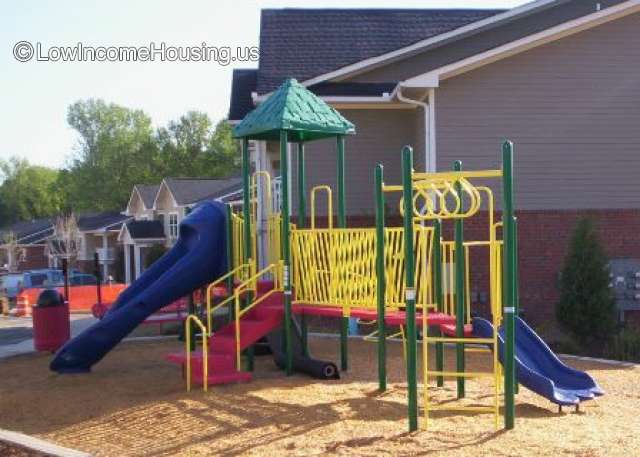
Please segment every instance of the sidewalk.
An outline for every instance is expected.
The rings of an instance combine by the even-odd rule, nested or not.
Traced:
[[[0,359],[22,354],[34,352],[34,345],[32,333],[32,319],[23,317],[19,318],[15,317],[0,317]],[[94,323],[97,319],[91,315],[85,314],[71,314],[71,337],[75,336]]]

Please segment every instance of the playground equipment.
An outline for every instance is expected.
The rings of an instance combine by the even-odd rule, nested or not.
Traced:
[[[184,366],[187,388],[198,382],[206,392],[209,385],[251,380],[253,344],[267,336],[277,364],[290,376],[295,369],[325,379],[338,377],[335,365],[308,357],[306,316],[326,316],[340,319],[340,369],[348,370],[348,320],[353,316],[376,326],[376,331],[367,339],[376,341],[378,354],[378,382],[380,391],[387,389],[386,348],[389,327],[399,327],[403,337],[407,374],[409,431],[418,429],[418,325],[422,331],[422,396],[425,425],[432,410],[492,412],[497,428],[502,398],[505,429],[514,428],[517,381],[561,406],[603,394],[590,376],[565,367],[525,323],[516,317],[518,311],[516,226],[513,185],[513,144],[503,143],[501,170],[463,171],[461,162],[456,162],[452,171],[436,173],[415,172],[411,147],[402,149],[402,184],[386,184],[382,165],[375,168],[376,226],[355,229],[346,225],[345,176],[345,135],[355,133],[354,125],[292,79],[287,81],[234,129],[234,135],[242,140],[243,199],[241,208],[209,204],[199,207],[181,224],[178,244],[124,293],[103,320],[64,346],[50,367],[59,372],[88,370],[151,312],[207,284],[204,317],[192,313],[185,319],[185,350],[167,355],[169,360]],[[333,190],[324,184],[310,191],[310,222],[307,218],[305,142],[335,136],[337,148],[337,224],[333,225]],[[430,390],[444,385],[445,379],[455,378],[457,399],[465,398],[467,380],[484,376],[493,380],[492,403],[472,406],[446,403],[433,404]],[[271,176],[262,169],[250,176],[249,140],[278,140],[280,147],[281,203],[273,201]],[[486,250],[490,321],[474,317],[470,290],[472,250]],[[297,144],[298,218],[295,225],[290,222],[288,151],[290,142]],[[466,353],[491,351],[493,359],[491,372],[471,372],[465,368]],[[387,195],[398,193],[403,226],[387,226],[385,210]],[[474,217],[486,220],[485,240],[464,240],[464,222]],[[316,199],[323,192],[328,200],[327,228],[320,228],[316,218]],[[495,215],[494,189],[485,182],[498,180],[502,188],[501,222]],[[444,367],[444,344],[456,345],[456,369]],[[216,330],[213,316],[226,308],[229,321]],[[447,224],[453,225],[453,240],[445,239]],[[429,346],[435,347],[435,362],[429,360]],[[259,240],[257,225],[263,224],[264,239]],[[243,371],[243,353],[248,363],[248,371]],[[299,332],[293,315],[300,317]],[[202,350],[196,350],[198,336]]]

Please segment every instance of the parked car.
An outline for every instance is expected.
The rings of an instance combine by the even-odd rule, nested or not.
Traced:
[[[10,273],[0,277],[0,290],[9,300],[10,305],[14,306],[15,300],[17,295],[23,287],[23,281],[24,277],[23,273]]]
[[[95,276],[90,274],[78,273],[74,273],[76,274],[71,275],[68,283],[72,286],[85,285],[97,285],[97,280]]]

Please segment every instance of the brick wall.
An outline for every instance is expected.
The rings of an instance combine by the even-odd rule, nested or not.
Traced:
[[[34,245],[24,247],[26,251],[26,258],[24,262],[20,262],[18,267],[20,271],[25,270],[33,269],[48,268],[48,258],[45,254],[45,245]]]

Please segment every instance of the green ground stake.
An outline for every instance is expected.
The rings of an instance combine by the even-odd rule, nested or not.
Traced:
[[[284,299],[285,317],[284,322],[285,350],[286,354],[285,367],[286,375],[289,376],[293,374],[292,326],[292,303],[290,269],[290,231],[288,173],[287,149],[288,143],[288,136],[286,131],[280,130],[280,156],[282,208],[282,241],[283,265]]]
[[[441,221],[437,219],[434,223],[434,235],[433,258],[433,277],[435,298],[438,312],[444,312],[444,303],[442,285],[442,247],[441,243],[442,235]],[[444,371],[444,344],[441,342],[436,342],[435,348],[436,354],[436,370],[440,372]],[[444,376],[437,376],[437,387],[444,387]],[[442,332],[438,331],[438,336],[442,336]]]
[[[465,302],[465,266],[464,237],[463,220],[459,218],[455,220],[455,292],[456,314],[456,337],[460,338],[464,337]],[[456,343],[456,371],[460,373],[465,372],[465,358],[464,343]],[[457,377],[457,394],[458,398],[465,398],[465,377]],[[455,185],[456,192],[462,201],[462,188],[459,180]],[[454,164],[454,171],[462,171],[462,162],[457,160]],[[461,206],[460,211],[465,211]]]
[[[503,216],[504,260],[505,264],[504,269],[503,286],[505,290],[504,315],[505,340],[504,363],[504,396],[505,400],[504,411],[506,429],[513,429],[515,425],[515,373],[514,354],[515,332],[515,289],[515,258],[513,254],[514,246],[514,234],[513,213],[514,209],[513,192],[513,143],[505,141],[502,148],[503,158]]]
[[[384,220],[385,216],[384,207],[383,178],[383,164],[378,164],[375,170],[375,188],[376,210],[376,262],[377,300],[378,362],[379,391],[386,391],[386,336],[385,313],[385,297],[386,293],[385,272],[385,260],[384,251],[385,241]]]
[[[404,221],[405,263],[406,298],[407,364],[408,404],[409,431],[415,431],[418,427],[417,381],[417,347],[416,324],[416,307],[414,249],[413,236],[414,232],[413,221],[413,197],[412,180],[413,152],[410,146],[404,146],[402,153],[402,177],[403,185]]]
[[[345,143],[344,136],[338,134],[337,139],[337,197],[338,211],[337,224],[338,228],[346,228],[346,206],[345,183]],[[343,316],[341,320],[340,333],[340,350],[341,370],[344,371],[348,369],[348,339],[349,317]],[[333,215],[328,216],[333,218]]]

